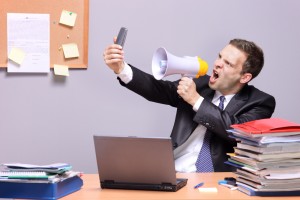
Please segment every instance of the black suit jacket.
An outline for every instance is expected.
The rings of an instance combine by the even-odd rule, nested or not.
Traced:
[[[209,76],[204,76],[194,80],[198,93],[205,99],[196,113],[190,104],[186,103],[183,99],[178,96],[177,91],[178,81],[173,82],[162,80],[157,80],[151,75],[131,66],[133,71],[133,79],[128,84],[124,84],[119,78],[121,84],[136,93],[153,102],[169,105],[177,108],[175,120],[171,136],[174,148],[178,147],[186,141],[192,133],[196,127],[200,124],[206,127],[208,132],[212,134],[211,141],[211,152],[214,169],[215,172],[230,171],[234,171],[234,168],[223,163],[229,158],[225,153],[233,152],[233,147],[237,145],[234,139],[228,137],[228,134],[226,130],[230,128],[230,125],[260,119],[272,117],[275,107],[275,101],[274,97],[259,90],[252,86],[245,85],[242,90],[233,97],[227,106],[225,110],[221,110],[211,102],[215,92],[208,86]]]

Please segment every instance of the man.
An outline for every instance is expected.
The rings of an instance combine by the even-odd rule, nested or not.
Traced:
[[[192,79],[184,77],[179,80],[174,82],[162,80],[157,80],[152,76],[124,62],[124,53],[121,46],[113,44],[106,48],[103,55],[105,63],[117,74],[121,85],[146,98],[147,100],[172,106],[177,108],[176,116],[171,136],[174,148],[175,167],[178,172],[211,172],[234,171],[234,168],[223,163],[228,159],[226,153],[233,152],[233,147],[236,146],[236,141],[228,136],[227,130],[232,124],[243,123],[248,121],[272,117],[275,107],[275,98],[247,84],[260,73],[264,63],[263,51],[254,43],[243,39],[233,39],[229,43],[220,53],[214,64],[213,72],[211,76],[206,75],[197,79]],[[200,154],[205,155],[205,147],[210,155],[203,158]]]

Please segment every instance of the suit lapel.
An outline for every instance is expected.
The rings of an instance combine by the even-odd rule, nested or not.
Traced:
[[[238,93],[234,96],[226,107],[225,110],[230,113],[233,114],[239,109],[240,109],[245,102],[246,102],[249,97],[248,96],[249,86],[247,85],[245,85],[239,93]],[[206,90],[202,91],[202,92],[200,95],[207,100],[211,102],[214,96],[215,92],[216,91],[209,88]]]
[[[245,101],[242,99],[238,98],[235,96],[234,96],[226,107],[225,110],[226,111],[230,113],[235,113],[237,109],[238,110],[241,106],[242,103],[243,105]]]
[[[211,102],[214,96],[215,92],[215,90],[209,89],[207,90],[205,90],[201,95],[201,96]]]
[[[245,85],[243,89],[233,97],[225,109],[227,112],[231,113],[235,113],[238,109],[242,107],[242,105],[246,102],[249,97],[248,96],[248,85]]]

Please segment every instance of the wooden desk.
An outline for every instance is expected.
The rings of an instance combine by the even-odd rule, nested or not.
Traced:
[[[169,200],[198,199],[196,200],[203,199],[207,200],[210,199],[222,199],[239,200],[243,199],[260,200],[264,199],[265,200],[275,199],[276,200],[282,199],[286,200],[295,199],[299,199],[299,197],[263,197],[249,196],[237,190],[231,190],[223,186],[218,185],[218,181],[224,179],[224,177],[232,176],[232,177],[236,176],[233,173],[228,172],[224,173],[187,173],[177,174],[177,177],[181,177],[188,178],[188,182],[186,186],[176,192],[149,191],[131,190],[105,189],[101,189],[99,181],[98,174],[84,174],[82,178],[84,182],[82,189],[63,198],[60,200],[120,200],[118,199],[127,200]],[[206,183],[201,188],[208,187],[216,187],[219,192],[206,193],[200,192],[193,187],[200,182]]]

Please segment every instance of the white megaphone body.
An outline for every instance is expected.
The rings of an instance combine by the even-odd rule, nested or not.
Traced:
[[[161,47],[156,50],[156,51],[153,56],[152,61],[152,72],[154,77],[158,80],[160,80],[166,76],[176,74],[180,74],[184,76],[195,78],[197,78],[206,74],[208,69],[208,65],[206,61],[202,60],[201,58],[197,56],[193,57],[178,57],[173,55],[166,51],[166,49],[162,47]]]

